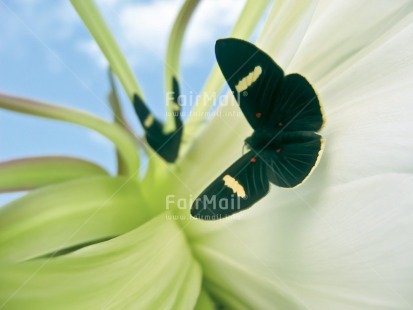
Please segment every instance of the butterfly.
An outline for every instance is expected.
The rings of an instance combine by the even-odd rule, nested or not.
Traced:
[[[175,130],[167,133],[164,132],[164,127],[162,123],[154,117],[140,96],[135,93],[133,100],[134,109],[144,129],[147,142],[153,149],[156,152],[164,159],[168,162],[171,163],[175,162],[178,156],[182,138],[183,128],[183,124],[180,112],[181,109],[179,97],[180,95],[179,84],[176,78],[172,78],[173,101],[172,106],[175,124]]]
[[[297,73],[285,75],[282,69],[264,52],[251,43],[235,38],[219,39],[215,46],[216,59],[223,74],[245,117],[254,130],[252,135],[244,140],[249,151],[236,161],[206,188],[192,204],[191,215],[196,218],[207,220],[221,219],[250,207],[269,193],[270,183],[286,188],[292,188],[303,182],[317,164],[323,149],[323,138],[315,132],[320,130],[324,122],[319,99],[314,89],[304,77]]]

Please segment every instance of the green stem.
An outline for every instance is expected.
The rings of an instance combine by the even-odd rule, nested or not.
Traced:
[[[172,93],[172,77],[175,77],[179,80],[180,55],[184,34],[190,20],[200,0],[186,0],[181,9],[177,17],[170,33],[169,38],[166,57],[164,71],[165,69],[165,88],[166,94]],[[165,131],[173,131],[175,128],[172,106],[172,102],[167,101],[167,114],[166,118]]]
[[[93,0],[71,0],[72,4],[87,27],[93,37],[106,57],[112,70],[116,74],[124,88],[129,98],[132,100],[134,94],[137,94],[142,97],[140,89],[132,71],[127,62],[115,40],[109,28],[95,5]]]
[[[127,132],[134,136],[125,119],[123,115],[119,100],[113,75],[111,70],[108,70],[108,74],[111,88],[108,98],[109,104],[110,102],[111,109],[114,115],[114,121],[119,125],[124,128]],[[121,159],[121,155],[118,150],[116,151],[117,163],[118,175],[121,175],[125,173],[125,168],[126,168]]]
[[[125,174],[132,176],[137,175],[139,168],[139,161],[136,149],[136,145],[132,137],[123,130],[119,125],[115,124],[109,123],[101,119],[89,114],[64,107],[41,103],[36,101],[3,94],[0,94],[0,108],[22,113],[73,123],[92,129],[102,134],[114,143],[120,155],[121,160],[125,166]]]
[[[112,111],[114,115],[114,121],[125,129],[125,130],[130,131],[130,129],[124,117],[119,100],[118,94],[115,83],[113,75],[112,70],[109,69],[108,72],[109,81],[110,85],[110,91],[108,96],[108,100]]]

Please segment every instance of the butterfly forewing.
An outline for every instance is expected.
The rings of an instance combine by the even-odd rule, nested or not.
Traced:
[[[318,159],[321,155],[323,142],[321,138],[318,134],[310,132],[288,132],[283,134],[277,146],[272,149],[268,149],[262,152],[261,154],[268,169],[268,177],[270,182],[278,186],[283,187],[290,188],[302,183],[316,165]]]
[[[284,77],[283,71],[269,56],[252,44],[248,42],[230,38],[226,39],[218,40],[215,47],[217,61],[225,78],[248,121],[254,129],[266,127],[272,123],[269,117],[273,108],[274,101],[271,100],[278,91]]]
[[[269,189],[269,183],[267,175],[267,168],[262,160],[253,153],[255,152],[251,151],[244,155],[226,170],[201,193],[192,205],[191,211],[191,215],[197,218],[208,220],[212,220],[226,217],[233,214],[246,209],[250,207],[268,193]]]

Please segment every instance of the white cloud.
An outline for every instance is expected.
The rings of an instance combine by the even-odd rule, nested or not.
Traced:
[[[228,36],[238,17],[246,1],[234,0],[209,0],[201,2],[198,9],[195,13],[188,28],[188,31],[186,35],[184,48],[188,50],[188,55],[193,55],[196,57],[187,58],[187,61],[192,62],[198,60],[199,52],[204,49],[213,50],[213,46],[208,47],[207,44],[214,44],[215,40],[223,36]]]
[[[133,2],[114,0],[105,0],[101,7],[112,21],[112,27],[118,40],[121,44],[132,64],[146,65],[148,59],[155,57],[164,59],[169,35],[174,21],[183,3],[183,0],[154,0],[150,2]],[[184,64],[192,63],[200,59],[205,51],[212,51],[215,39],[229,34],[244,5],[245,0],[206,0],[201,1],[191,21],[184,39],[184,48],[186,57],[182,60]],[[112,6],[116,5],[116,9],[108,10],[107,5]]]
[[[182,3],[182,0],[157,0],[147,3],[137,3],[124,5],[118,16],[121,27],[121,31],[126,38],[126,42],[142,56],[149,55],[155,53],[156,56],[163,58],[167,44],[168,36],[176,16]]]
[[[117,6],[121,1],[122,0],[98,0],[97,3],[100,7],[101,6],[108,8],[113,8]]]
[[[72,6],[69,1],[65,1],[61,2],[56,2],[56,6],[54,8],[49,14],[53,16],[48,27],[50,32],[50,28],[54,28],[53,30],[55,38],[62,40],[66,40],[72,35],[73,35],[77,27],[81,25],[81,22],[75,10]]]
[[[108,68],[108,64],[106,59],[102,53],[96,42],[92,39],[81,41],[80,41],[76,44],[76,48],[87,55],[97,64],[99,68],[104,69]]]
[[[76,13],[69,1],[61,0],[56,1],[44,0],[17,0],[15,6],[8,6],[9,10],[12,10],[19,21],[32,31],[35,35],[45,39],[65,40],[71,36],[75,30],[75,27],[80,24]]]

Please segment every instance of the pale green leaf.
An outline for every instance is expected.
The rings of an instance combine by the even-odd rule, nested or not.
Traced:
[[[78,179],[45,187],[34,191],[0,208],[0,250],[2,254],[0,260],[15,261],[25,260],[68,248],[82,243],[91,242],[99,239],[113,237],[131,230],[149,219],[149,212],[142,198],[139,185],[136,181],[122,177],[113,178],[105,176]]]
[[[41,157],[26,158],[17,160],[13,160],[0,163],[0,192],[24,191],[51,184],[69,180],[79,178],[95,175],[104,175],[108,173],[105,170],[96,164],[83,160],[75,158],[55,156]]]
[[[168,221],[163,214],[138,228],[114,239],[82,249],[71,254],[52,259],[42,259],[16,264],[0,264],[0,308],[11,309],[127,309],[194,309],[201,287],[201,271],[198,264],[193,258],[182,231],[173,221]]]
[[[216,306],[215,306],[214,302],[209,295],[205,290],[206,289],[202,289],[198,297],[198,299],[196,305],[194,309],[197,310],[216,310]]]

